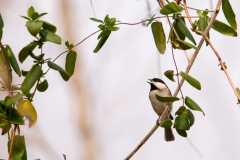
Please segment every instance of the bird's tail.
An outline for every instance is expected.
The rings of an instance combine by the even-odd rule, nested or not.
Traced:
[[[173,134],[172,128],[167,128],[163,129],[165,130],[165,139],[167,142],[170,141],[174,141],[175,139],[175,138]]]

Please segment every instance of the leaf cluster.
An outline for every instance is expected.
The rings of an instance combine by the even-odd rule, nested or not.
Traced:
[[[98,25],[98,27],[101,31],[101,32],[98,37],[97,39],[99,40],[99,41],[96,47],[93,52],[96,53],[100,50],[107,40],[111,34],[112,31],[116,31],[120,28],[115,26],[117,21],[116,18],[110,18],[109,15],[106,15],[104,19],[105,20],[102,20],[94,18],[89,18],[92,20],[99,23],[102,23]]]

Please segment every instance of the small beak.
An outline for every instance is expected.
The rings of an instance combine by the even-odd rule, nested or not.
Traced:
[[[148,79],[150,82],[147,81],[147,83],[151,84],[152,83],[152,79]]]

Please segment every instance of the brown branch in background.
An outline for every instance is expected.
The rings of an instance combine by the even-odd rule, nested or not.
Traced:
[[[79,124],[76,124],[76,127],[78,127],[79,133],[82,137],[75,140],[79,141],[81,140],[81,143],[77,143],[82,145],[81,146],[78,150],[83,149],[79,152],[81,152],[81,157],[78,159],[91,160],[95,160],[97,159],[96,148],[92,135],[92,125],[91,128],[89,122],[91,122],[90,117],[88,110],[87,101],[88,97],[87,92],[84,87],[81,78],[83,77],[82,72],[82,67],[79,62],[80,58],[78,57],[78,60],[75,65],[75,72],[73,76],[72,77],[72,85],[73,85],[72,89],[74,93],[75,96],[71,97],[74,102],[75,106],[75,111],[73,109],[72,112],[78,112],[79,113],[78,120]],[[68,5],[68,1],[62,0],[62,14],[64,21],[65,26],[64,26],[67,37],[69,37],[70,43],[75,38],[74,35],[76,35],[72,32],[73,30],[72,23]],[[98,30],[87,37],[77,44],[75,46],[79,45],[80,44],[88,38],[102,30]],[[81,54],[78,54],[78,56],[81,56]],[[77,51],[77,53],[79,52],[81,51]]]
[[[168,115],[172,109],[172,105],[170,105],[166,107],[163,113],[158,122],[153,128],[147,135],[140,143],[125,159],[125,160],[129,160],[141,147],[151,136],[156,130],[162,122]],[[185,73],[189,73],[190,70],[201,48],[205,38],[203,37],[202,37],[197,47],[199,49],[195,51],[191,59],[186,68]],[[220,3],[221,5],[222,0],[218,0],[217,7],[216,5],[216,10],[210,20],[206,29],[204,33],[204,35],[207,35],[210,29],[218,14]],[[182,78],[179,84],[179,85],[175,91],[173,95],[173,96],[177,96],[185,80]]]
[[[10,96],[11,94],[11,92],[8,88],[4,83],[0,81],[0,83],[5,90],[6,88],[6,90],[9,94]]]
[[[11,140],[9,152],[9,155],[8,160],[11,160],[12,151],[13,147],[13,144],[14,140],[17,127],[17,125],[14,125],[14,130],[12,131]]]
[[[64,160],[66,160],[66,156],[67,155],[63,154]]]
[[[165,0],[158,0],[160,7],[162,8],[167,4],[163,1]]]

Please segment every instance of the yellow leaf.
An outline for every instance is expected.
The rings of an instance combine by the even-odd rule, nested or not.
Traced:
[[[18,111],[21,115],[26,117],[29,121],[29,128],[30,128],[35,125],[35,124],[37,120],[37,113],[34,107],[30,101],[28,100],[21,100],[18,102],[17,109]]]

